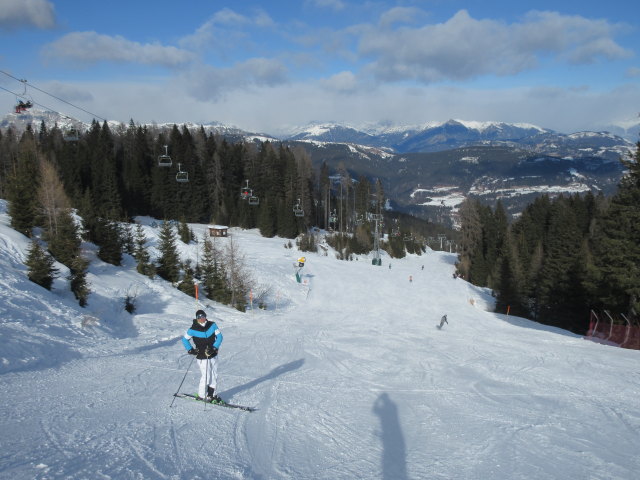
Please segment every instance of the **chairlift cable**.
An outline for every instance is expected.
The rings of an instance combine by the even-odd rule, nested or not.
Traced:
[[[73,107],[86,113],[94,117],[106,122],[108,120],[85,109],[63,99],[57,96],[43,90],[37,87],[23,79],[20,79],[0,69],[0,73],[1,73],[13,79],[22,83],[26,87],[27,85],[34,89],[39,91],[55,99]],[[34,102],[33,103],[52,111],[56,111],[58,110],[50,108],[38,103]],[[22,97],[23,95],[14,94],[14,95]],[[9,91],[9,90],[2,88],[5,90]]]

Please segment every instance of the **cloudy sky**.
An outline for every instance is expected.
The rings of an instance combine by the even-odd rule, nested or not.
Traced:
[[[278,134],[289,126],[327,120],[358,126],[365,124],[417,124],[450,119],[530,123],[564,132],[638,123],[640,108],[640,2],[625,0],[591,2],[568,0],[521,2],[510,0],[485,1],[425,0],[388,1],[310,0],[257,2],[241,0],[135,1],[84,2],[69,0],[0,0],[0,111],[11,111],[18,94],[27,93],[36,103],[86,121],[93,115],[124,122],[220,122],[251,130]],[[27,79],[28,87],[15,79]]]

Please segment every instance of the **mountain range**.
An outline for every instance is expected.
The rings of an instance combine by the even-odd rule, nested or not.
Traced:
[[[516,215],[537,196],[543,194],[554,195],[587,192],[610,194],[614,192],[625,170],[620,160],[634,151],[635,145],[626,138],[606,132],[582,132],[564,134],[533,125],[450,120],[446,122],[406,127],[379,127],[359,129],[338,124],[315,124],[296,130],[283,140],[304,146],[316,166],[324,162],[335,169],[342,167],[351,173],[382,179],[385,192],[394,208],[425,218],[440,221],[444,218],[455,219],[450,213],[467,197],[476,197],[489,204],[501,201],[509,213]]]
[[[490,204],[501,199],[508,212],[515,215],[535,197],[544,193],[552,195],[591,191],[609,194],[614,191],[625,169],[620,161],[636,149],[634,143],[627,138],[606,131],[565,134],[530,124],[451,120],[410,126],[371,125],[358,128],[337,123],[315,123],[302,127],[296,127],[278,135],[251,132],[216,122],[203,124],[185,123],[186,128],[202,128],[235,141],[265,141],[282,142],[305,149],[316,168],[324,162],[333,170],[341,168],[356,179],[361,175],[381,180],[393,208],[425,218],[443,220],[466,197],[475,196]],[[37,128],[42,121],[50,128],[57,124],[61,129],[89,127],[58,113],[34,110],[21,114],[8,114],[0,120],[0,128],[13,127],[19,131],[31,123]],[[108,122],[114,128],[124,128],[119,122]],[[152,124],[157,128],[169,127],[174,124]],[[640,124],[627,132],[640,128]]]

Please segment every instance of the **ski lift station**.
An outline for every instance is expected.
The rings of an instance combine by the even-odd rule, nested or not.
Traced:
[[[208,228],[210,237],[227,237],[228,235],[228,226],[214,225],[209,225]]]

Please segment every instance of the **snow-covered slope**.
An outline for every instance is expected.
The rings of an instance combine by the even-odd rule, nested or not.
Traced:
[[[233,239],[257,281],[254,294],[265,293],[268,309],[241,313],[207,300],[202,305],[225,334],[219,358],[221,397],[260,408],[252,414],[190,401],[172,398],[184,377],[183,391],[193,392],[199,377],[179,341],[196,310],[196,302],[160,280],[140,277],[128,256],[122,269],[99,262],[91,245],[83,245],[91,263],[89,278],[93,292],[86,309],[79,308],[61,277],[51,293],[28,281],[22,263],[29,241],[9,228],[4,201],[0,201],[0,429],[1,433],[0,478],[23,479],[447,479],[633,479],[640,468],[639,352],[596,344],[568,332],[516,318],[491,313],[492,299],[488,293],[452,276],[455,255],[433,252],[390,262],[386,255],[380,268],[363,256],[352,262],[337,261],[331,253],[305,254],[307,261],[297,284],[293,267],[301,253],[284,247],[288,240],[262,238],[254,231],[230,230],[231,238],[217,240],[221,246]],[[158,242],[152,219],[140,218],[152,247]],[[123,311],[124,295],[136,294],[137,310],[133,316]],[[182,257],[197,260],[197,245],[180,245]],[[441,330],[435,327],[444,313],[450,322]],[[199,238],[207,226],[191,225]]]

